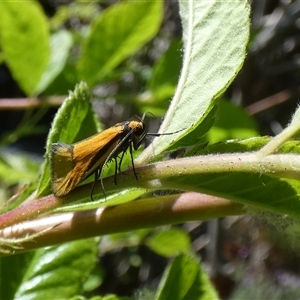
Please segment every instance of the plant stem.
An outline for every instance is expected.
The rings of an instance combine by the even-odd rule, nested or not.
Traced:
[[[19,248],[14,248],[13,254],[65,242],[90,237],[134,230],[142,228],[149,228],[163,225],[181,223],[190,221],[201,220],[224,217],[230,215],[236,215],[244,213],[243,205],[220,198],[207,195],[189,192],[181,195],[173,195],[144,199],[130,202],[116,206],[83,211],[58,214],[31,221],[26,221],[4,229],[0,233],[3,241],[15,239],[15,244]],[[18,238],[23,239],[24,236],[28,236],[28,241],[24,242],[18,243]],[[30,239],[30,235],[37,233],[44,231],[42,235],[36,235],[34,239]],[[12,250],[6,243],[1,247],[7,250]],[[3,252],[2,255],[8,255]]]

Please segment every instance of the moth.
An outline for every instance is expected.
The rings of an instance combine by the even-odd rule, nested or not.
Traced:
[[[55,196],[61,197],[66,195],[82,182],[90,176],[94,174],[94,181],[91,192],[91,200],[92,198],[96,182],[101,178],[104,166],[111,160],[115,160],[115,173],[114,181],[117,182],[117,172],[120,171],[122,162],[125,153],[129,148],[134,175],[138,179],[135,169],[132,152],[138,149],[144,139],[148,136],[156,136],[173,134],[176,132],[163,134],[157,133],[146,133],[145,126],[143,120],[132,120],[119,123],[99,133],[73,144],[68,144],[61,142],[51,144],[50,162],[51,168],[52,190]],[[101,182],[103,192],[105,193],[103,183]],[[120,153],[121,157],[119,158]]]

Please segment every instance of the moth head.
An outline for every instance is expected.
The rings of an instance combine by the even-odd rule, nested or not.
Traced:
[[[131,129],[133,133],[136,137],[140,137],[140,136],[144,135],[145,131],[145,124],[141,121],[130,121],[129,126]]]

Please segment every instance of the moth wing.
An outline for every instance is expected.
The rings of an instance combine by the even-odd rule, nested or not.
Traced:
[[[52,144],[51,149],[51,155],[50,159],[51,163],[52,183],[52,190],[55,195],[59,197],[65,195],[78,185],[82,178],[74,172],[75,164],[73,160],[73,146],[60,142]]]
[[[122,123],[117,125],[84,140],[71,145],[60,142],[52,144],[51,149],[51,155],[50,160],[51,164],[52,186],[52,190],[55,195],[59,197],[66,195],[80,183],[94,173],[97,169],[101,169],[109,156],[115,148],[118,143],[120,136],[120,132],[123,127]]]

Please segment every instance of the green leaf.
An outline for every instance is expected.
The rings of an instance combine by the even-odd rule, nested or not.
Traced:
[[[226,88],[234,78],[241,67],[245,56],[249,33],[250,19],[249,21],[250,7],[246,0],[223,1],[215,0],[209,2],[205,1],[179,0],[183,29],[184,51],[183,65],[178,85],[174,96],[159,132],[173,132],[183,130],[176,134],[158,137],[139,158],[137,162],[142,163],[151,160],[154,147],[157,155],[169,148],[169,145],[181,139],[189,133],[196,130],[197,136],[205,134],[208,129],[207,124],[202,128],[203,121],[208,117],[212,118],[210,113],[214,105],[214,101]],[[189,139],[185,141],[185,145],[195,145],[195,139],[192,134]],[[179,142],[177,148],[182,146]]]
[[[135,52],[156,35],[162,20],[163,8],[163,1],[133,1],[118,3],[105,10],[93,23],[90,34],[84,45],[81,59],[78,66],[79,76],[92,85],[102,79],[125,59]]]
[[[56,247],[50,247],[36,251],[24,275],[22,282],[16,291],[14,299],[67,299],[81,292],[83,288],[83,284],[96,264],[98,248],[95,239],[88,239],[69,243],[66,243]]]
[[[218,104],[218,108],[215,125],[210,130],[207,135],[207,139],[210,143],[214,143],[231,139],[236,139],[238,138],[243,139],[256,136],[258,135],[258,132],[256,124],[252,118],[248,115],[244,109],[231,103],[231,102],[219,99]]]
[[[42,159],[36,159],[38,158],[33,156],[22,154],[8,149],[1,151],[0,157],[0,179],[1,185],[5,184],[9,184],[18,185],[20,189],[20,193],[17,198],[12,199],[0,207],[0,213],[11,210],[19,205],[32,193],[36,190],[36,182],[33,187],[33,185],[29,182],[35,182],[36,180],[36,174],[38,173]],[[26,188],[24,189],[25,184]]]
[[[47,139],[46,152],[46,160],[42,169],[42,175],[39,183],[38,192],[38,196],[45,195],[50,192],[50,167],[49,154],[52,143],[60,141],[70,144],[71,143],[82,140],[99,131],[100,126],[92,109],[90,101],[90,97],[87,85],[81,81],[75,88],[74,92],[71,92],[68,98],[63,103],[56,115],[53,121],[52,126]]]
[[[184,158],[174,160],[168,163],[160,163],[155,165],[155,173],[160,175],[159,185],[166,188],[193,191],[217,196],[225,198],[265,210],[269,210],[273,212],[290,215],[299,219],[300,217],[300,203],[299,199],[300,191],[299,171],[300,167],[299,160],[300,143],[296,141],[291,142],[279,149],[278,153],[265,157],[259,155],[259,152],[239,153],[235,153],[239,150],[244,152],[250,150],[255,150],[268,141],[268,139],[258,138],[253,138],[241,143],[226,143],[226,145],[216,144],[206,149],[207,153],[212,153],[212,148],[215,155],[207,155]],[[285,153],[290,150],[297,154]],[[224,151],[232,153],[226,154],[219,154]],[[149,173],[151,173],[151,166],[149,166]],[[279,154],[282,150],[284,154]]]
[[[195,152],[194,149],[192,151],[193,155],[206,154],[230,153],[238,153],[256,151],[262,148],[265,144],[269,142],[271,138],[269,137],[253,137],[255,138],[251,138],[243,140],[231,140],[220,143],[213,144],[201,149]],[[288,150],[289,149],[295,148],[299,150],[300,142],[298,146],[293,141],[293,145],[289,145],[293,148],[287,147],[287,151],[283,151],[282,153],[286,153],[293,152]]]
[[[149,82],[148,87],[154,95],[156,100],[165,100],[173,96],[179,77],[182,64],[182,60],[181,55],[182,55],[181,50],[182,43],[178,41],[174,41],[160,59],[156,63],[153,68],[153,72]]]
[[[29,253],[24,253],[12,256],[2,257],[0,260],[0,268],[1,272],[0,277],[1,278],[0,285],[0,299],[14,299],[15,292],[20,284],[22,283],[23,277],[31,261],[33,256],[33,252]]]
[[[161,281],[155,300],[163,300],[167,299],[178,300],[185,299],[183,300],[195,299],[193,300],[214,299],[219,299],[214,289],[210,283],[208,277],[205,273],[201,268],[200,263],[195,259],[190,256],[186,255],[182,255],[175,258],[175,259],[168,268],[165,273]]]
[[[47,20],[39,4],[35,1],[0,1],[0,29],[1,47],[4,53],[5,59],[14,77],[22,88],[28,95],[32,94],[39,80],[47,65],[49,57],[49,37]]]
[[[200,154],[227,153],[234,153],[251,152],[259,150],[273,139],[270,137],[264,136],[262,137],[255,137],[243,140],[239,139],[235,140],[230,140],[222,143],[218,143],[210,145],[196,152],[193,150],[194,155]],[[294,153],[296,154],[300,154],[300,142],[297,140],[292,140],[286,142],[278,148],[276,154],[284,154],[282,153],[290,154]]]
[[[66,64],[69,54],[69,52],[73,43],[71,34],[65,30],[61,30],[53,35],[51,38],[51,57],[47,67],[39,83],[35,90],[35,94],[38,94],[44,91],[62,71]]]
[[[189,235],[185,231],[178,229],[174,228],[166,231],[165,230],[160,232],[149,238],[146,242],[147,246],[153,251],[163,256],[170,257],[178,255],[185,252],[189,252],[191,248],[191,244]]]
[[[200,264],[200,270],[199,270],[194,282],[183,299],[184,300],[188,300],[192,299],[197,300],[209,300],[213,299],[216,300],[220,299],[217,292],[211,282],[208,276],[204,270],[202,268]]]
[[[95,298],[90,299],[92,300],[133,300],[133,298],[127,297],[121,297],[114,295],[108,295],[106,296],[93,299]]]
[[[290,125],[294,125],[297,124],[299,129],[300,125],[300,107],[299,105],[295,112],[290,123]]]
[[[0,157],[0,178],[1,180],[10,184],[15,184],[27,182],[36,178],[36,173],[38,170],[38,166],[39,162],[32,157],[27,157],[23,154],[18,153],[11,151],[5,151],[1,152]]]
[[[277,135],[264,147],[260,150],[259,155],[262,156],[266,156],[275,153],[278,149],[282,145],[287,141],[293,137],[297,137],[299,135],[300,127],[300,107],[298,107],[294,115],[293,116],[291,121],[289,125],[281,132]]]
[[[216,118],[217,106],[214,106],[210,111],[205,119],[202,121],[201,126],[196,127],[193,131],[190,132],[179,140],[180,141],[176,141],[175,139],[171,141],[166,150],[167,151],[175,151],[181,148],[184,148],[189,147],[192,145],[197,145],[201,147],[203,147],[203,145],[207,144],[207,141],[203,135],[203,132],[207,132],[212,127],[214,123]],[[160,150],[155,149],[155,154]],[[172,135],[170,136],[174,136],[176,135]]]

